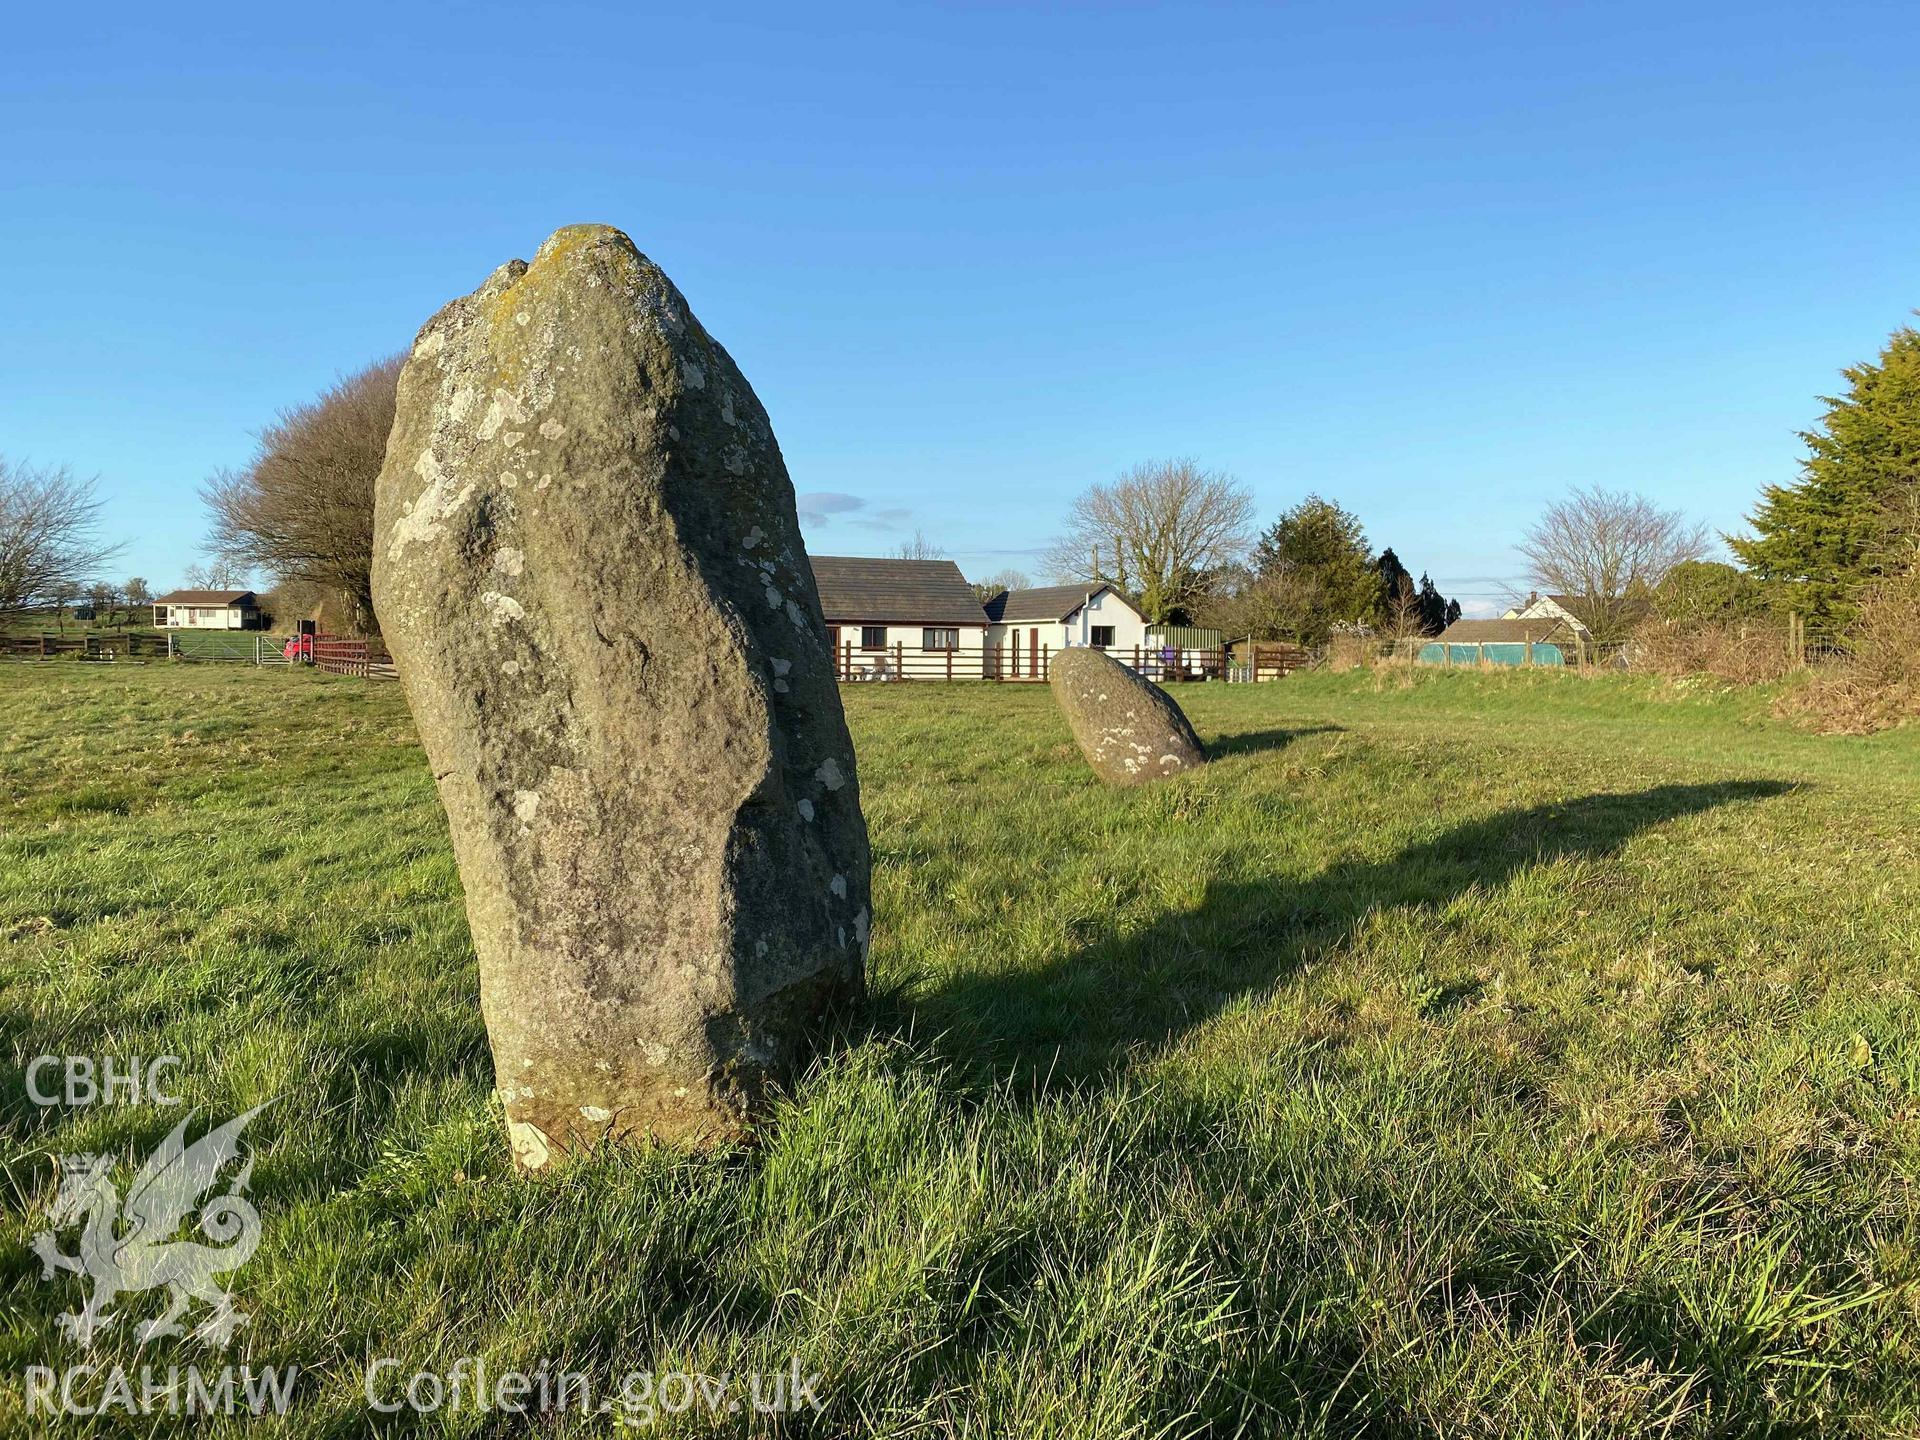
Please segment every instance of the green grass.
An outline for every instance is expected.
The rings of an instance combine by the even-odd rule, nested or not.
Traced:
[[[78,620],[71,615],[57,616],[50,612],[0,615],[0,636],[11,635],[31,636],[46,635],[119,635],[131,631],[158,633],[151,624],[151,607],[142,607],[139,617],[122,612],[114,619]]]
[[[828,1404],[781,1433],[836,1436],[1911,1435],[1920,1429],[1920,1042],[1920,733],[1819,740],[1766,719],[1766,698],[1549,673],[1301,676],[1263,687],[1188,686],[1178,693],[1219,756],[1202,774],[1127,794],[1094,785],[1043,689],[973,686],[855,687],[846,692],[876,856],[875,1000],[748,1148],[706,1157],[627,1152],[534,1184],[510,1176],[446,827],[397,687],[246,667],[147,665],[0,670],[0,1139],[0,1382],[81,1357],[52,1327],[82,1287],[44,1283],[24,1241],[43,1224],[55,1152],[146,1153],[179,1116],[153,1108],[36,1109],[19,1074],[32,1054],[181,1055],[184,1098],[220,1119],[274,1097],[251,1131],[263,1247],[231,1280],[253,1318],[233,1358],[302,1367],[293,1433],[362,1435],[361,1366],[370,1353],[441,1371],[471,1353],[498,1369],[775,1371],[798,1355]],[[651,1433],[773,1433],[774,1420],[693,1411]],[[518,1434],[524,1422],[472,1411],[416,1422],[424,1433]],[[613,1433],[608,1417],[547,1417],[539,1433]],[[124,1321],[94,1358],[136,1360]],[[185,1362],[202,1352],[164,1341],[147,1358]],[[65,1428],[150,1433],[114,1418]]]

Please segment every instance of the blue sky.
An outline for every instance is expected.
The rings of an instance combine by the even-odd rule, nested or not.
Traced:
[[[767,404],[821,553],[882,553],[919,528],[974,574],[1035,564],[1073,494],[1141,459],[1190,454],[1247,482],[1265,519],[1312,490],[1336,498],[1447,591],[1490,605],[1522,572],[1511,543],[1543,503],[1577,483],[1635,488],[1729,529],[1765,482],[1789,479],[1819,396],[1920,305],[1919,9],[1909,4],[734,6],[335,4],[34,7],[9,15],[0,66],[0,238],[10,271],[0,309],[0,452],[99,474],[126,571],[167,585],[198,555],[202,477],[243,460],[264,421],[377,355],[403,348],[430,312],[566,222],[617,223],[674,277]]]

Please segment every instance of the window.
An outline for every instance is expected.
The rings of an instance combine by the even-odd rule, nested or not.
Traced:
[[[1096,648],[1107,648],[1112,646],[1114,642],[1115,626],[1093,626],[1090,630],[1091,637],[1090,644]]]
[[[926,651],[950,651],[959,649],[958,628],[924,628],[923,632],[922,649]]]
[[[861,649],[869,651],[880,651],[886,649],[886,626],[862,626],[861,631]]]

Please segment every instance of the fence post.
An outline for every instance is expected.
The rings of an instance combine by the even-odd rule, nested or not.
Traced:
[[[904,672],[904,642],[895,642],[894,650],[895,668],[895,680],[902,680],[906,678]]]
[[[954,650],[950,647],[946,652],[946,679],[950,682],[953,678],[953,660]]]
[[[1534,645],[1529,635],[1525,643],[1525,663],[1528,668],[1534,666]]]

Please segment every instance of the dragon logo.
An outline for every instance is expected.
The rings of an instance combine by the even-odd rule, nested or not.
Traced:
[[[59,1187],[50,1211],[48,1228],[32,1240],[47,1280],[66,1270],[92,1279],[94,1288],[80,1310],[57,1317],[62,1330],[87,1345],[119,1317],[106,1308],[118,1297],[165,1287],[169,1293],[165,1312],[135,1327],[137,1341],[181,1335],[180,1319],[195,1299],[212,1307],[212,1314],[192,1333],[197,1339],[223,1347],[248,1319],[214,1277],[243,1265],[258,1247],[261,1226],[258,1213],[243,1196],[253,1166],[250,1155],[224,1192],[203,1200],[218,1182],[221,1170],[238,1157],[240,1132],[264,1106],[260,1105],[188,1145],[184,1137],[193,1111],[171,1132],[133,1178],[123,1200],[111,1179],[112,1157],[88,1153],[61,1157]],[[61,1231],[80,1226],[77,1254],[68,1255],[58,1247]],[[216,1243],[209,1245],[177,1235],[197,1214],[199,1231]]]

